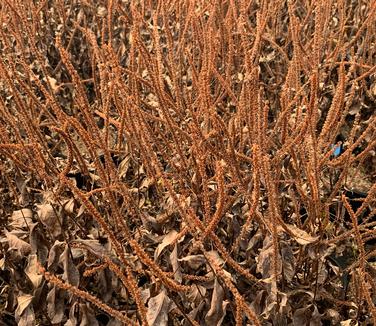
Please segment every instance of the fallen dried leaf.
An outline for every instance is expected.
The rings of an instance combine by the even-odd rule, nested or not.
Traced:
[[[29,255],[28,260],[28,264],[26,268],[25,267],[25,272],[33,284],[35,289],[37,289],[41,283],[43,277],[39,272],[39,268],[37,262],[38,262],[37,255],[33,254],[34,255]]]
[[[31,303],[33,298],[33,296],[29,294],[24,294],[17,297],[17,307],[15,313],[17,316],[21,316]]]
[[[13,212],[11,218],[10,217],[11,222],[8,224],[14,229],[18,229],[27,228],[32,222],[32,218],[33,214],[31,209],[28,209],[24,208],[26,209],[17,210]]]
[[[164,290],[156,296],[149,299],[148,305],[147,316],[147,320],[150,326],[167,326],[168,320],[168,314],[172,307],[172,302]]]
[[[9,249],[16,249],[22,257],[23,256],[27,255],[31,252],[31,248],[32,249],[30,244],[21,239],[16,235],[11,232],[6,231],[5,233],[9,245]]]
[[[295,240],[300,244],[302,245],[306,245],[317,241],[320,238],[317,236],[313,236],[309,235],[306,231],[302,230],[297,227],[293,225],[286,225],[295,236]]]
[[[37,207],[37,212],[40,219],[43,224],[47,227],[54,237],[56,237],[60,236],[62,231],[61,228],[61,222],[56,214],[54,209],[52,205],[50,204],[38,204]]]
[[[214,325],[218,326],[222,324],[221,323],[224,317],[225,312],[223,308],[224,304],[224,292],[222,287],[219,283],[217,278],[215,278],[214,286],[211,301],[210,308],[208,312],[205,317],[205,321],[207,325]]]

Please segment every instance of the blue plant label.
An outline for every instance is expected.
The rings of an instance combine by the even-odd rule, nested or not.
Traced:
[[[331,146],[332,150],[334,148],[333,156],[336,157],[337,157],[341,154],[342,150],[342,144],[337,144],[339,145],[332,144]]]

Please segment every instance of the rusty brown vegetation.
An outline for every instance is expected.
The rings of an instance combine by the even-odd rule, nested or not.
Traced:
[[[0,3],[0,111],[1,321],[8,325],[346,325],[376,325],[375,205],[376,83],[376,1],[329,0],[255,1],[233,0],[133,1],[5,0]]]

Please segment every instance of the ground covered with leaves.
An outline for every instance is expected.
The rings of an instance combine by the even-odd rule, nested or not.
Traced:
[[[241,0],[212,1],[194,0],[138,1],[6,0],[0,3],[0,307],[1,325],[110,325],[209,325],[376,325],[376,168],[376,1],[342,0],[247,1]]]

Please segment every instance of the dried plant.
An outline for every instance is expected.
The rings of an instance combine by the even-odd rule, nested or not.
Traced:
[[[375,97],[376,1],[251,1],[237,0],[215,1],[119,1],[35,1],[5,0],[0,6],[0,211],[1,219],[3,323],[25,325],[38,324],[215,325],[272,324],[304,325],[310,322],[337,324],[357,320],[359,324],[376,323],[375,259],[376,133]]]

